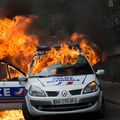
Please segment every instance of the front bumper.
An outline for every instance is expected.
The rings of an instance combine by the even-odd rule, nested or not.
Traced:
[[[77,104],[58,105],[53,105],[53,100],[57,99],[59,98],[53,97],[41,98],[37,97],[33,97],[28,94],[26,97],[26,101],[28,109],[31,115],[36,116],[54,115],[57,114],[65,114],[76,113],[93,112],[99,110],[101,105],[102,99],[102,91],[98,90],[100,91],[98,91],[94,93],[83,95],[75,96],[73,96],[77,98],[78,102]]]

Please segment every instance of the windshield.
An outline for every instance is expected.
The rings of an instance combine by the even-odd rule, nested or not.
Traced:
[[[59,60],[57,63],[45,68],[46,69],[44,69],[36,74],[34,76],[41,76],[39,77],[45,76],[43,77],[52,76],[62,76],[67,75],[65,76],[70,75],[78,75],[89,74],[93,74],[93,71],[91,67],[85,57],[81,55],[80,54],[77,58],[77,60],[76,64],[72,65],[73,64],[62,64]],[[30,75],[31,76],[33,76],[33,75],[34,74]]]

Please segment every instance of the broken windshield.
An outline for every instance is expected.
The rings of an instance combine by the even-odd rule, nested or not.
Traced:
[[[55,64],[52,65],[45,68],[41,71],[34,75],[33,73],[31,76],[34,76],[32,75],[37,76],[43,77],[54,76],[60,76],[75,75],[89,74],[93,74],[93,71],[91,67],[85,57],[81,55],[79,55],[76,60],[77,60],[76,64],[73,65],[69,63],[70,64],[63,64],[59,61]]]

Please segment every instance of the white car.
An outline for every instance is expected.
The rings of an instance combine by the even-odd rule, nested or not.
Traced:
[[[104,103],[103,94],[98,80],[97,75],[101,75],[104,74],[104,70],[98,70],[95,74],[95,72],[90,64],[86,58],[82,53],[80,53],[78,62],[74,65],[64,65],[59,62],[44,69],[39,73],[35,75],[32,74],[33,67],[37,57],[38,57],[42,54],[37,54],[34,58],[31,67],[29,76],[25,87],[27,91],[28,91],[26,96],[25,97],[25,101],[22,106],[23,114],[26,120],[39,120],[41,116],[51,115],[64,114],[78,113],[95,112],[101,117],[104,113]],[[43,46],[38,48],[38,51],[46,51],[50,49],[47,47],[43,47]],[[19,76],[19,81],[24,81],[25,77],[23,76]],[[74,44],[71,46],[75,46]],[[55,72],[51,71],[55,70]]]

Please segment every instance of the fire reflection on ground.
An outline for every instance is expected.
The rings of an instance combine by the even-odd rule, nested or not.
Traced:
[[[7,110],[3,111],[0,111],[0,120],[24,120],[24,118],[21,110]]]

